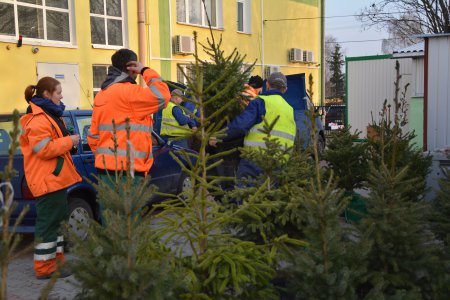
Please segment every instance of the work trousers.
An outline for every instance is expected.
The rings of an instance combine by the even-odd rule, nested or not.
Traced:
[[[36,198],[36,215],[37,213],[35,228],[34,264],[36,276],[45,276],[54,272],[57,266],[57,262],[64,263],[64,241],[63,237],[60,233],[60,227],[62,222],[68,219],[68,214],[67,189],[63,189],[58,191],[46,194]]]

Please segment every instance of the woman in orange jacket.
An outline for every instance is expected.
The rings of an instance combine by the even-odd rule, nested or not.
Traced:
[[[23,132],[20,138],[20,145],[24,158],[24,169],[28,185],[33,195],[36,199],[36,212],[34,260],[34,267],[37,279],[47,279],[56,271],[57,263],[64,263],[63,243],[63,237],[59,232],[61,222],[68,218],[67,188],[81,180],[72,161],[71,150],[78,145],[79,135],[71,135],[65,126],[62,115],[66,106],[61,102],[62,96],[62,91],[60,82],[50,77],[41,78],[36,86],[32,85],[28,86],[25,91],[25,97],[29,105],[27,112],[20,120]],[[67,272],[60,272],[60,277],[66,277],[71,274]]]

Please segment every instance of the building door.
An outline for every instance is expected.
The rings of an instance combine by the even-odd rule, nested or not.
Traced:
[[[79,68],[78,64],[62,63],[55,63],[37,62],[37,79],[48,76],[56,79],[60,82],[62,87],[63,101],[66,106],[66,109],[75,109],[80,107],[80,96],[79,73]]]

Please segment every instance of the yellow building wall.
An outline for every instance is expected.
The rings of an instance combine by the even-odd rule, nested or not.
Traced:
[[[91,43],[90,16],[89,0],[77,0],[73,1],[74,5],[76,45],[72,48],[57,47],[36,45],[39,49],[39,53],[33,54],[31,50],[33,45],[25,44],[26,38],[22,47],[17,47],[15,43],[0,42],[0,63],[3,67],[0,76],[0,89],[2,93],[0,100],[0,113],[10,113],[15,107],[23,113],[28,105],[24,98],[24,91],[26,86],[37,83],[37,71],[36,67],[38,62],[69,63],[74,63],[79,65],[80,94],[80,109],[86,109],[90,108],[93,101],[93,82],[92,65],[97,64],[104,64],[109,65],[111,62],[110,57],[116,50],[104,49],[93,49]],[[127,1],[128,31],[128,37],[129,47],[133,49],[138,49],[137,22],[137,1]]]
[[[262,65],[278,65],[283,73],[288,74],[306,73],[307,82],[309,74],[314,75],[314,95],[320,95],[320,71],[318,64],[292,63],[288,62],[288,52],[290,48],[298,48],[312,50],[316,61],[320,62],[320,19],[287,21],[262,21],[265,20],[314,17],[320,16],[320,8],[317,4],[318,0],[251,0],[251,34],[237,32],[236,0],[222,0],[223,22],[223,29],[214,29],[213,32],[216,39],[223,37],[222,49],[229,55],[236,46],[240,53],[246,55],[246,64],[256,62],[253,74],[263,75]],[[78,64],[80,85],[80,109],[89,109],[93,100],[93,82],[92,65],[97,64],[109,65],[111,56],[115,50],[111,49],[94,49],[91,44],[89,5],[89,1],[73,1],[75,21],[75,44],[72,48],[37,45],[39,52],[34,54],[30,51],[34,45],[24,44],[18,48],[15,43],[0,42],[0,63],[3,67],[0,77],[0,87],[2,94],[0,101],[0,113],[8,113],[16,108],[24,112],[27,106],[24,96],[24,91],[27,85],[37,83],[37,62],[45,62]],[[192,35],[192,31],[197,31],[200,43],[205,43],[210,33],[208,28],[177,23],[176,12],[176,0],[146,0],[146,7],[146,63],[172,81],[177,81],[177,64],[194,61],[192,55],[185,56],[172,54],[171,47],[174,35]],[[128,47],[138,53],[137,12],[137,1],[127,1],[127,29]],[[200,55],[203,59],[208,58],[199,45]],[[263,17],[261,13],[261,4],[263,4]],[[317,96],[313,99],[318,102]]]
[[[249,64],[256,62],[253,74],[263,75],[262,64],[280,66],[280,71],[287,75],[290,74],[305,73],[308,87],[309,74],[313,74],[314,86],[314,102],[319,103],[320,85],[320,18],[320,8],[316,0],[251,0],[251,33],[241,33],[236,30],[237,19],[236,10],[236,0],[222,0],[223,28],[212,30],[217,42],[221,35],[223,39],[222,48],[229,55],[236,47],[241,54],[246,55],[245,62]],[[167,79],[173,81],[177,81],[177,64],[192,63],[194,59],[192,55],[175,55],[170,47],[174,36],[179,35],[193,36],[193,32],[197,31],[199,43],[206,44],[206,40],[210,35],[210,29],[200,26],[177,23],[176,6],[176,0],[149,0],[147,8],[147,22],[150,41],[147,53],[149,64]],[[288,59],[289,48],[299,48],[314,51],[314,63],[291,63]],[[199,54],[202,59],[209,58],[199,44]],[[312,18],[316,19],[307,19],[272,21],[262,21],[271,20],[302,18]],[[263,17],[261,13],[261,4],[263,4]]]

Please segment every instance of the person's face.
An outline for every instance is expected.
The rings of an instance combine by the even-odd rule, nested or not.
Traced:
[[[180,105],[182,102],[182,98],[178,96],[174,95],[173,97],[172,95],[172,102],[173,102],[178,105]]]
[[[54,92],[50,94],[48,91],[44,91],[44,97],[45,97],[51,100],[54,104],[59,105],[60,105],[61,101],[62,98],[63,100],[61,85],[57,85],[55,90]]]

